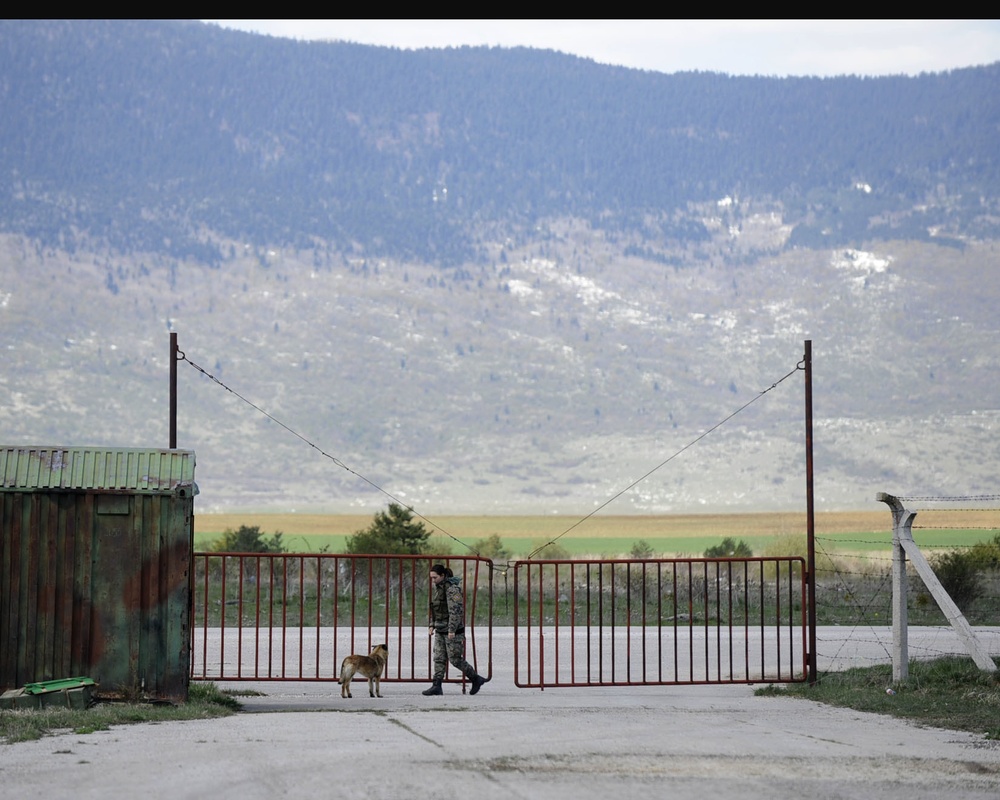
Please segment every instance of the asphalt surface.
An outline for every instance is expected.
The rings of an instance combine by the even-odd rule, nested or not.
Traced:
[[[363,683],[355,684],[353,700],[342,699],[335,683],[231,684],[263,691],[263,696],[245,698],[246,712],[225,719],[126,726],[85,735],[62,733],[34,742],[0,746],[0,798],[408,798],[441,794],[470,798],[699,798],[840,799],[1000,798],[1000,744],[972,734],[920,727],[893,718],[828,707],[805,700],[754,696],[753,685],[530,689],[516,688],[502,652],[494,651],[494,678],[475,698],[448,684],[445,696],[426,698],[419,684],[383,683],[383,698],[369,698]],[[886,660],[885,640],[867,635],[853,645],[848,658],[856,664]],[[819,640],[818,650],[844,659],[845,643],[841,639]],[[1000,633],[991,635],[990,653],[1000,650]],[[921,647],[919,635],[910,634],[911,649]],[[938,636],[933,647],[946,646]]]

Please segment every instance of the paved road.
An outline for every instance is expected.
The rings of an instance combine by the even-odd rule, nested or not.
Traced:
[[[969,734],[917,727],[897,720],[786,698],[755,697],[750,686],[655,687],[528,690],[516,688],[495,651],[495,679],[474,698],[449,685],[444,697],[424,698],[418,684],[385,684],[381,700],[356,689],[353,700],[342,700],[335,684],[260,684],[266,696],[246,699],[247,712],[227,719],[123,727],[87,735],[61,734],[38,741],[0,747],[0,797],[9,798],[310,798],[408,798],[441,793],[477,800],[535,798],[672,798],[865,799],[1000,798],[1000,744]],[[885,660],[884,631],[855,644],[852,659]],[[841,636],[821,636],[819,650],[842,658],[846,644]],[[911,646],[922,646],[911,633]]]

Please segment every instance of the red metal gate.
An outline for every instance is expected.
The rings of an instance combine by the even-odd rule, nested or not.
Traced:
[[[191,680],[241,681],[337,681],[342,658],[353,653],[368,653],[376,644],[387,643],[390,656],[383,679],[396,682],[431,681],[431,640],[428,633],[431,564],[439,561],[448,565],[462,582],[466,607],[466,659],[485,675],[490,675],[493,598],[489,559],[390,555],[195,553],[192,606]],[[446,679],[460,684],[466,679],[451,668]]]
[[[494,605],[493,571],[487,558],[450,558],[445,560],[462,582],[466,598],[466,658],[482,673],[492,677],[494,625],[512,625],[515,686],[528,688],[726,683],[798,682],[807,680],[807,606],[805,561],[800,557],[775,558],[522,561],[513,565],[513,588],[500,608]],[[196,554],[192,616],[191,679],[197,680],[254,681],[337,681],[341,659],[352,653],[367,653],[375,644],[388,643],[390,656],[384,679],[390,682],[429,682],[432,644],[427,632],[430,566],[441,557],[313,554]],[[452,669],[447,680],[458,683],[465,680]]]
[[[802,558],[762,558],[698,559],[524,561],[514,564],[515,686],[526,687],[604,686],[727,683],[798,682],[807,680],[806,568]]]

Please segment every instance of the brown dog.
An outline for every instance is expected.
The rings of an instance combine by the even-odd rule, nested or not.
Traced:
[[[386,644],[381,644],[374,647],[369,656],[357,655],[349,655],[343,660],[340,673],[341,695],[347,698],[352,697],[350,685],[356,672],[368,679],[369,693],[371,697],[382,697],[380,690],[380,679],[386,665],[388,656],[388,648]]]

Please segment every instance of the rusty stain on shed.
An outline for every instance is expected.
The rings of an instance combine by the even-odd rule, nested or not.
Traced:
[[[190,637],[189,627],[195,455],[191,451],[118,448],[0,446],[0,691],[77,674],[94,678],[101,692],[142,692],[153,698],[183,700],[187,698]]]

